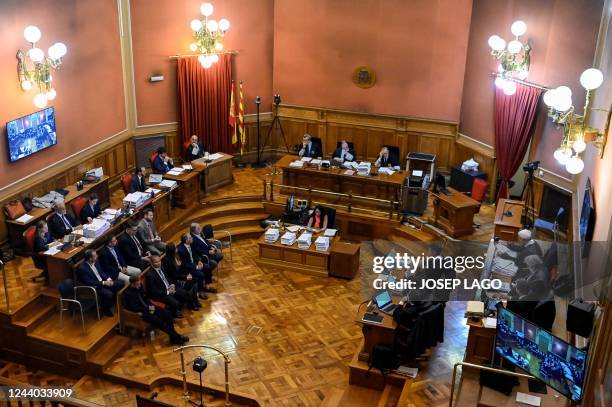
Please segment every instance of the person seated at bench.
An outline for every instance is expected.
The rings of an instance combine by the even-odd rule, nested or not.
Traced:
[[[192,274],[198,281],[198,289],[200,292],[200,298],[207,299],[208,297],[205,292],[217,293],[217,290],[211,287],[212,279],[212,267],[204,260],[198,254],[193,245],[193,237],[190,233],[186,233],[181,236],[181,243],[178,247],[177,252],[181,260],[183,269],[188,273]]]
[[[174,167],[172,158],[168,157],[165,147],[159,147],[157,151],[157,155],[152,163],[153,171],[159,174],[164,174]]]
[[[335,150],[332,156],[332,159],[337,159],[341,162],[349,161],[354,161],[355,157],[355,153],[353,148],[350,148],[348,143],[346,140],[342,140],[339,147]]]
[[[82,207],[80,214],[80,219],[82,224],[91,223],[93,219],[100,215],[101,211],[99,204],[99,196],[94,192],[89,195],[88,203]]]
[[[204,156],[206,151],[206,147],[199,140],[198,135],[192,135],[190,139],[190,143],[186,149],[185,160],[187,163],[200,158]]]
[[[177,286],[174,280],[170,279],[169,275],[163,270],[161,258],[159,255],[151,255],[151,265],[152,269],[147,273],[146,280],[146,288],[151,299],[164,303],[175,318],[182,318],[183,316],[180,310],[186,303],[192,309],[198,308],[193,302],[188,292],[184,289]]]
[[[307,157],[314,158],[321,157],[322,153],[318,145],[313,143],[311,139],[311,135],[305,134],[303,138],[302,146],[298,153],[300,157]]]
[[[317,205],[313,211],[310,215],[308,219],[307,227],[318,229],[326,229],[328,224],[328,216],[324,211],[322,206]]]
[[[143,211],[144,215],[138,225],[138,234],[140,238],[145,244],[145,248],[153,254],[157,254],[158,255],[165,251],[166,245],[158,234],[154,220],[154,212],[152,208],[148,208]]]
[[[66,212],[66,208],[64,202],[60,201],[56,201],[54,205],[54,214],[50,217],[48,226],[51,234],[54,239],[61,239],[65,236],[72,233],[73,229],[80,223],[76,219]]]
[[[35,279],[41,277],[45,279],[45,285],[47,285],[48,279],[48,275],[47,260],[45,254],[43,253],[49,249],[49,244],[53,242],[53,238],[49,232],[47,222],[43,220],[37,222],[34,234],[32,258],[34,264],[36,268],[42,270],[41,274],[33,278]]]
[[[171,280],[175,281],[179,287],[184,288],[191,296],[192,301],[195,310],[200,309],[201,305],[198,300],[198,292],[202,287],[204,276],[200,271],[191,269],[190,267],[186,267],[185,263],[177,255],[177,250],[174,243],[169,243],[162,263],[163,268]],[[204,299],[209,298],[202,292],[199,297],[199,298]]]
[[[130,284],[123,294],[123,305],[126,310],[139,314],[142,320],[165,333],[169,335],[171,345],[182,345],[190,340],[189,338],[177,332],[175,328],[172,314],[166,310],[155,306],[149,299],[138,276],[132,276],[129,278]]]
[[[134,175],[132,178],[130,189],[130,193],[137,192],[145,192],[147,188],[147,185],[145,177],[146,171],[145,167],[136,167]]]
[[[197,256],[201,259],[205,256],[209,259],[209,265],[211,269],[215,269],[220,261],[224,258],[223,254],[219,251],[217,247],[208,241],[202,233],[201,226],[197,223],[192,223],[190,226],[190,232],[193,238],[193,248]]]
[[[117,280],[113,280],[109,275],[105,273],[98,261],[98,256],[95,250],[87,249],[85,252],[85,258],[77,272],[79,282],[85,285],[94,287],[99,298],[101,310],[104,316],[113,317],[112,307],[115,301],[116,295],[124,286],[123,282]]]
[[[100,263],[104,271],[113,279],[117,279],[121,281],[126,285],[129,285],[129,276],[139,276],[142,271],[141,269],[128,265],[122,255],[118,247],[118,240],[113,234],[105,239],[105,246],[101,249],[100,256]]]
[[[375,168],[388,167],[399,168],[399,163],[398,158],[391,154],[390,153],[388,147],[384,146],[380,150],[378,158],[375,163]]]
[[[150,264],[150,253],[145,250],[144,242],[141,241],[137,234],[138,226],[134,221],[129,221],[124,234],[120,237],[118,245],[120,251],[127,265],[143,270]]]

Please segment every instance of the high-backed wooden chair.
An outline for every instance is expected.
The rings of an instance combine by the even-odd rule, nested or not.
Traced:
[[[126,194],[130,193],[132,180],[132,174],[128,173],[125,173],[121,178],[121,182],[123,189]]]
[[[73,200],[70,204],[74,215],[76,219],[80,219],[80,215],[83,208],[86,204],[88,200],[83,196],[82,196]]]

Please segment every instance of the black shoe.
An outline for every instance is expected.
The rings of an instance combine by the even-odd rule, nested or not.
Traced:
[[[198,294],[198,298],[202,299],[203,300],[207,300],[209,298],[205,293],[201,292]]]
[[[179,311],[177,311],[174,316],[174,318],[178,319],[182,319],[184,317],[182,313]]]
[[[184,342],[189,342],[189,337],[184,335],[180,335],[181,340]]]
[[[210,287],[209,288],[205,288],[204,291],[207,292],[211,293],[215,293],[219,292],[214,288]]]
[[[110,310],[103,310],[102,313],[103,316],[109,317],[113,317],[114,315],[112,311]]]
[[[182,336],[175,336],[177,337],[172,337],[170,340],[170,344],[173,345],[182,345],[186,342],[185,341]]]

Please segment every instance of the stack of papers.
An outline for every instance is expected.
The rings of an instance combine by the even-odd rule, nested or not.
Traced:
[[[496,328],[497,323],[497,319],[495,318],[488,317],[483,320],[483,324],[485,328]]]
[[[337,229],[327,228],[329,229],[325,229],[324,234],[324,236],[329,237],[334,237],[336,234],[337,233]]]
[[[147,188],[145,192],[146,193],[150,195],[152,191],[154,195],[160,194],[159,193],[162,191],[159,189],[151,188]]]
[[[279,236],[279,230],[275,228],[271,228],[267,230],[266,231],[264,235],[265,242],[270,243],[274,243],[278,240]]]
[[[184,165],[182,165],[182,168],[187,171],[193,170],[193,169],[192,165],[188,164]]]
[[[185,169],[181,167],[175,167],[173,168],[167,172],[168,175],[177,176],[181,174],[181,173],[185,171]]]
[[[484,303],[481,301],[468,301],[467,306],[464,317],[467,318],[482,318],[484,315]]]
[[[297,240],[298,244],[298,248],[303,249],[307,249],[310,247],[312,240],[312,233],[308,232],[303,232],[299,238]]]
[[[44,252],[44,254],[52,256],[60,252],[61,250],[61,244],[56,244],[58,245],[49,245],[49,246],[48,250]]]
[[[397,370],[398,373],[405,375],[412,378],[416,378],[416,377],[418,373],[418,368],[414,368],[406,366],[400,366]]]
[[[366,175],[366,176],[370,174],[371,167],[371,163],[369,162],[362,162],[357,165],[357,171],[358,175]]]
[[[387,167],[381,167],[378,172],[383,174],[392,175],[396,172],[391,168]]]
[[[158,186],[163,189],[174,189],[178,186],[177,181],[164,179],[164,180],[161,181]]]
[[[96,218],[89,224],[83,225],[83,233],[84,237],[94,239],[100,236],[107,230],[110,228],[110,224],[105,220],[100,218]]]
[[[148,183],[149,182],[151,184],[156,184],[161,182],[163,178],[164,177],[160,174],[150,174]]]
[[[312,159],[310,162],[311,165],[320,165],[322,161],[319,159]]]
[[[33,219],[33,216],[29,215],[27,213],[23,215],[16,219],[14,220],[17,222],[26,224],[24,223],[26,223]]]
[[[291,232],[294,233],[298,232],[302,227],[298,225],[293,225],[286,228],[286,229]]]
[[[496,256],[494,260],[491,268],[491,272],[501,275],[511,277],[515,275],[518,270],[518,267],[513,260],[505,259]]]
[[[317,251],[327,251],[329,248],[329,237],[321,236],[315,240],[315,246]]]
[[[137,191],[129,194],[124,197],[123,201],[123,205],[132,208],[137,208],[141,206],[149,199],[150,195],[144,192]]]
[[[344,175],[349,175],[349,176],[354,174],[354,171],[349,169],[347,169],[346,171],[345,169]]]
[[[305,162],[309,162],[313,160],[312,159],[311,157],[303,157],[302,156],[301,161]]]
[[[304,165],[304,161],[297,160],[292,162],[288,165],[291,167],[302,168]]]
[[[107,208],[100,214],[100,218],[101,218],[109,222],[111,222],[120,215],[120,211],[115,209]]]
[[[296,235],[295,233],[287,232],[283,234],[281,238],[281,244],[290,246],[291,245],[296,242]]]
[[[215,154],[210,154],[208,157],[209,160],[215,160],[223,157],[223,154],[219,153],[213,153]]]

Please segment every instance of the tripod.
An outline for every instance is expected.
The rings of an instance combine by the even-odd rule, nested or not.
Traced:
[[[521,195],[524,199],[524,209],[525,217],[523,223],[523,228],[527,229],[531,229],[533,227],[535,220],[535,197],[533,187],[534,174],[534,170],[527,170],[527,179],[522,191]],[[528,203],[534,212],[530,216],[529,209]]]
[[[273,132],[275,132],[277,128],[279,129],[283,139],[287,152],[289,152],[288,144],[278,114],[278,104],[275,99],[274,119],[271,126],[268,131],[265,142],[262,147],[262,150],[266,146]],[[280,104],[280,99],[279,102]]]

